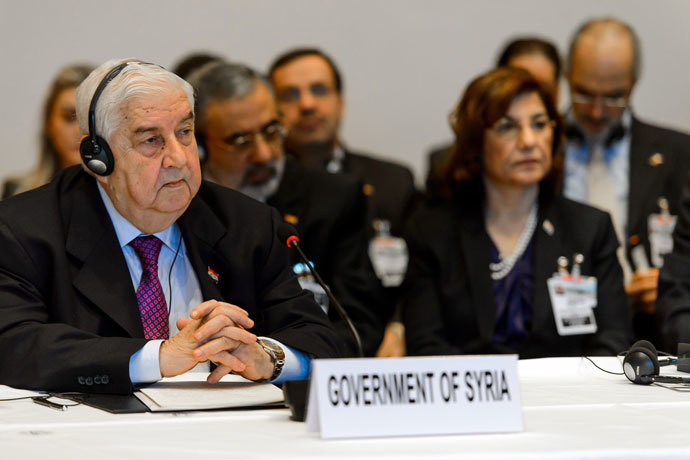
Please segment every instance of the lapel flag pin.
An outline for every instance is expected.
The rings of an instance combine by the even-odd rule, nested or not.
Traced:
[[[554,235],[555,230],[553,224],[547,219],[545,219],[542,226],[544,231],[550,236]]]
[[[650,166],[655,167],[662,165],[664,162],[664,158],[662,154],[657,152],[658,153],[655,153],[649,157],[649,162]]]
[[[216,284],[218,284],[219,280],[219,276],[217,272],[215,272],[212,268],[208,267],[207,268],[207,272],[210,279]]]

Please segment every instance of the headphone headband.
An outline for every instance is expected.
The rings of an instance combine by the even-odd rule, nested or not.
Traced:
[[[147,62],[139,61],[128,61],[120,64],[111,69],[100,82],[94,93],[89,106],[88,117],[88,127],[89,131],[88,136],[83,139],[80,145],[80,154],[83,162],[90,171],[97,175],[106,176],[112,173],[114,166],[114,158],[111,150],[106,140],[96,134],[96,127],[95,112],[97,103],[102,93],[110,82],[116,78],[126,66],[132,63],[137,63],[151,65],[156,65]]]
[[[88,127],[89,131],[88,136],[83,139],[80,145],[80,154],[83,162],[90,171],[97,175],[106,176],[112,173],[114,166],[114,158],[111,150],[106,140],[96,134],[96,128],[95,111],[98,100],[107,85],[131,62],[127,61],[116,66],[108,72],[98,85],[90,102],[88,114]]]
[[[95,91],[90,103],[88,114],[88,119],[89,137],[92,143],[95,142],[96,133],[95,118],[95,111],[97,103],[102,93],[110,82],[127,66],[131,63],[129,61],[120,64],[111,69],[101,81]]]

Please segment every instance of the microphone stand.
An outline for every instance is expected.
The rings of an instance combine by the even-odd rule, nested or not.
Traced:
[[[344,320],[354,339],[358,357],[364,357],[363,349],[360,336],[354,325],[342,306],[333,295],[331,291],[317,272],[313,269],[312,265],[302,250],[296,238],[289,241],[289,245],[295,249],[296,249],[301,259],[305,263],[313,277],[314,277],[326,293],[329,300],[336,310],[340,317]]]

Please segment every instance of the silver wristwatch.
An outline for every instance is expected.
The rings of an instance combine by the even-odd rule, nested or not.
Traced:
[[[261,338],[257,340],[258,343],[270,357],[272,362],[274,366],[273,372],[269,380],[270,381],[274,380],[279,377],[282,371],[283,367],[285,363],[285,354],[283,349],[279,345],[272,341],[265,339]]]

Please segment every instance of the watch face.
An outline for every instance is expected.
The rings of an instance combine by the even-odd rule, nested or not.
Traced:
[[[284,359],[284,352],[282,347],[271,341],[263,339],[259,339],[259,344],[264,348],[271,351],[273,355],[272,358],[275,359]]]
[[[270,350],[276,353],[279,351],[282,351],[277,345],[272,342],[263,339],[259,339],[258,341],[261,346]]]
[[[274,365],[274,369],[273,374],[269,380],[273,380],[277,378],[280,374],[283,366],[285,362],[285,355],[283,349],[277,344],[269,340],[259,339],[258,342],[270,357]]]

